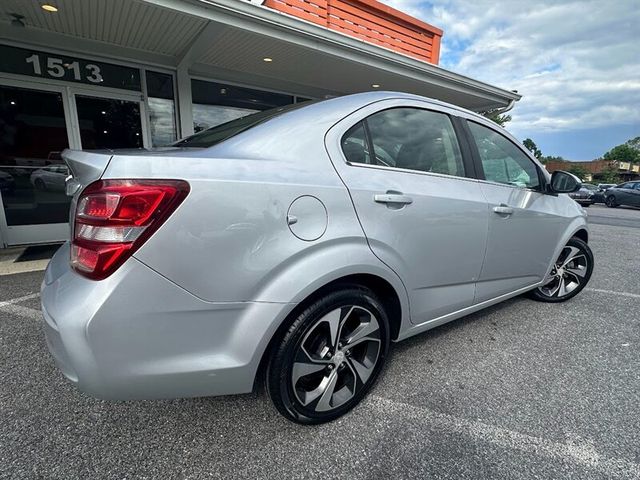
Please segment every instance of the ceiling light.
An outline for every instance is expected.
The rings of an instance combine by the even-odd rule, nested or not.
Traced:
[[[264,60],[262,61],[267,62],[272,62],[273,60],[272,58],[266,57],[262,59]]]
[[[58,10],[58,8],[56,6],[49,4],[42,4],[41,7],[44,10],[51,13],[59,11]]]
[[[10,101],[11,106],[12,105],[16,105],[16,102],[14,101]]]
[[[378,88],[381,86],[378,84],[372,84],[371,87],[374,88]]]

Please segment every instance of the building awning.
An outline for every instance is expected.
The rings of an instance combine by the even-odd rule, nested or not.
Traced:
[[[0,39],[65,48],[70,51],[109,56],[186,70],[188,74],[309,96],[320,97],[368,91],[376,85],[385,90],[405,91],[438,99],[478,111],[504,107],[519,99],[521,95],[448,71],[444,69],[254,3],[232,0],[57,0],[59,10],[54,16],[41,10],[39,1],[31,0],[4,0],[4,11],[24,15],[27,28],[11,26],[7,16],[0,25]]]

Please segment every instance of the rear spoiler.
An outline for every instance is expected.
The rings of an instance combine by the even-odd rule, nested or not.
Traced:
[[[80,189],[97,180],[101,177],[113,156],[114,151],[105,149],[106,150],[85,151],[65,149],[61,154],[62,159],[68,167],[71,173],[66,180],[66,193],[69,197],[75,195]]]

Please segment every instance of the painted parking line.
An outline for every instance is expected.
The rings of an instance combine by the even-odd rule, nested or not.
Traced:
[[[16,316],[38,321],[42,320],[42,314],[40,310],[20,305],[19,303],[35,298],[39,297],[39,293],[34,293],[0,302],[0,311],[11,314]]]
[[[615,291],[603,289],[590,288],[586,288],[585,291],[614,295],[632,298],[640,299],[640,294],[636,294],[627,292]]]
[[[511,449],[548,458],[577,464],[602,473],[608,478],[631,479],[640,479],[640,465],[627,459],[606,457],[598,453],[594,446],[577,440],[569,443],[560,443],[495,426],[476,420],[470,420],[436,412],[425,408],[374,395],[365,401],[368,406],[380,411],[380,415],[387,415],[391,412],[395,415],[409,419],[413,425],[423,424],[429,428],[441,430],[455,434],[463,435],[477,442],[486,442],[501,448]]]
[[[0,301],[0,308],[2,308],[8,305],[12,305],[38,297],[39,297],[39,293],[33,293],[24,296],[18,297],[4,301]]]

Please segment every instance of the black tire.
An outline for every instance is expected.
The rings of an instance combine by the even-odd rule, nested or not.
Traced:
[[[39,190],[44,190],[46,189],[46,185],[45,183],[42,179],[38,178],[37,178],[34,183],[35,187]]]
[[[371,290],[357,285],[343,285],[315,301],[296,317],[275,346],[266,371],[265,380],[266,389],[276,409],[289,420],[305,424],[318,424],[331,421],[343,415],[357,405],[373,386],[383,368],[389,350],[390,334],[388,317],[383,305]],[[365,335],[350,347],[349,340],[355,338],[354,332],[359,328],[378,325],[377,329]],[[297,367],[308,366],[321,369],[315,372],[298,374],[303,368],[294,371],[294,362]],[[366,368],[367,377],[362,382],[362,376],[357,373],[356,364]],[[339,325],[333,347],[331,328],[333,324]],[[300,395],[311,397],[319,395],[317,399],[304,403],[300,399]],[[320,394],[322,382],[326,382],[325,393]],[[370,359],[377,348],[377,355],[374,361]],[[345,334],[345,343],[337,346]],[[335,322],[326,321],[331,317]]]
[[[617,203],[614,195],[610,195],[605,198],[605,205],[610,208],[614,208],[618,206],[619,204]]]
[[[559,255],[552,272],[559,271],[558,275],[554,276],[548,283],[529,292],[529,296],[535,300],[544,302],[553,303],[563,302],[577,295],[588,283],[592,274],[594,265],[594,258],[591,250],[587,243],[576,237],[572,237]],[[575,283],[578,283],[565,294],[560,294],[568,288]],[[560,287],[560,282],[566,286]],[[559,288],[554,292],[556,286]]]

